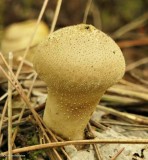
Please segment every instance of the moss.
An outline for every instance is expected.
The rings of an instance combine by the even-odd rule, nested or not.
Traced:
[[[35,133],[32,137],[31,135],[27,143],[29,145],[35,145],[39,144],[38,138],[36,134]]]
[[[22,159],[25,160],[35,160],[39,158],[40,157],[45,157],[45,155],[46,155],[44,150],[36,150],[38,151],[30,152],[28,156],[29,157]]]

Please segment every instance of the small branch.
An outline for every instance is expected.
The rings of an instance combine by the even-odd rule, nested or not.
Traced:
[[[142,38],[131,40],[123,40],[116,43],[118,44],[120,48],[124,48],[136,46],[143,46],[148,45],[148,38],[146,37],[147,38]]]
[[[45,106],[45,103],[42,104],[34,108],[36,112],[40,112],[40,111],[44,110]],[[33,113],[29,110],[28,110],[24,112],[23,116],[24,118],[27,117],[27,116],[32,114]],[[21,113],[20,114],[14,115],[12,118],[13,122],[14,121],[19,118],[19,117]],[[7,123],[8,119],[6,119],[5,118],[4,123]]]
[[[47,131],[56,143],[57,141],[58,143],[58,141],[55,135],[54,136],[54,132],[53,134],[52,132],[46,125],[43,120],[39,117],[41,122],[43,125],[43,127],[44,125]],[[72,160],[71,159],[64,149],[65,148],[60,147],[62,148],[60,148],[64,155],[66,156],[68,160]]]
[[[139,124],[141,125],[137,124],[134,124],[122,122],[117,121],[109,119],[108,121],[106,120],[102,120],[98,121],[102,124],[107,125],[107,124],[112,125],[117,125],[125,127],[123,126],[127,127],[131,127],[129,128],[134,127],[140,128],[139,129],[139,131],[141,127],[141,129],[145,128],[143,129],[147,128],[148,130],[148,126],[147,125],[143,125]]]
[[[114,95],[104,94],[101,99],[102,100],[106,102],[110,102],[111,103],[123,105],[133,104],[137,104],[143,101],[141,101],[141,100],[133,98],[125,97],[117,95]]]
[[[121,112],[111,108],[106,107],[99,105],[97,106],[97,110],[99,110],[109,113],[118,117],[125,120],[126,121],[134,123],[136,122],[142,124],[146,124],[147,126],[148,122],[148,118],[143,116],[140,116],[132,114]]]
[[[1,137],[1,132],[3,124],[3,122],[6,112],[8,103],[7,99],[6,101],[2,112],[0,123],[0,135]]]
[[[37,74],[35,74],[31,85],[30,84],[30,88],[28,92],[27,96],[29,99],[33,86],[35,81],[37,77]],[[17,122],[19,123],[21,120],[23,116],[25,109],[25,105],[23,105],[23,106],[18,119]],[[18,127],[16,127],[14,133],[13,134],[12,141],[12,145],[13,145],[18,131]]]
[[[141,59],[128,65],[126,68],[126,71],[129,71],[135,68],[141,66],[139,65],[144,65],[142,64],[148,63],[148,57]]]
[[[148,86],[148,81],[143,79],[142,77],[141,79],[141,76],[137,74],[133,73],[135,72],[130,72],[130,75],[135,79],[141,83],[147,86]]]
[[[122,153],[125,148],[120,149],[117,153],[117,154],[114,155],[110,160],[114,160]]]
[[[18,92],[23,100],[29,108],[31,111],[35,119],[42,130],[44,130],[43,127],[42,127],[40,122],[38,118],[38,114],[37,113],[31,105],[28,98],[24,92],[21,86],[16,77],[9,66],[1,53],[0,54],[0,55],[4,63],[8,69],[11,74],[12,77],[9,76],[0,65],[0,68],[3,73],[11,83],[13,86]],[[11,79],[12,78],[14,79]]]
[[[11,152],[14,153],[19,153],[31,151],[42,149],[50,148],[63,147],[61,146],[73,145],[71,144],[76,145],[93,144],[102,144],[106,143],[113,144],[148,144],[148,139],[97,139],[95,140],[80,140],[72,141],[58,142],[54,142],[50,143],[42,144],[31,146],[20,148],[15,149]],[[7,154],[9,152],[4,152],[0,154],[0,156],[3,156]]]
[[[50,142],[49,138],[46,133],[44,127],[43,127],[41,122],[39,118],[39,116],[32,106],[31,105],[28,98],[24,92],[20,84],[16,78],[16,77],[9,66],[1,53],[0,54],[0,55],[5,65],[6,65],[12,76],[11,78],[9,76],[0,65],[0,68],[3,73],[15,88],[18,92],[23,100],[29,108],[31,111],[33,115],[33,116],[37,123],[40,128],[45,136],[46,136],[47,141]],[[59,155],[57,151],[54,149],[53,150],[55,154],[56,155],[57,155],[58,160],[62,160]],[[14,79],[11,79],[12,77]]]
[[[148,13],[144,13],[143,15],[139,17],[135,20],[127,24],[119,29],[115,32],[114,31],[113,38],[118,38],[125,34],[126,33],[142,25],[147,21],[148,17]]]
[[[93,0],[91,8],[91,14],[92,12],[94,26],[99,29],[102,30],[102,24],[100,11],[98,7],[95,3]]]
[[[143,92],[148,93],[148,89],[146,89],[146,88],[142,86],[128,81],[124,79],[123,79],[119,81],[121,82],[120,83],[130,87],[132,89],[133,88],[137,90],[138,91],[139,91]]]
[[[95,122],[94,120],[90,119],[90,121],[91,125],[92,125],[103,130],[107,130],[107,127],[103,125],[100,123]]]
[[[0,101],[1,101],[7,97],[8,96],[8,92],[7,92],[0,97]]]
[[[8,81],[8,160],[12,160],[12,87],[10,81]],[[9,56],[9,65],[12,70],[13,60],[13,55],[10,51]],[[10,71],[9,73],[8,73],[10,77],[11,75]]]
[[[0,147],[1,147],[3,139],[3,134],[0,134]]]
[[[111,93],[115,93],[120,95],[132,97],[140,99],[147,101],[148,101],[148,94],[146,93],[141,93],[140,91],[136,91],[130,90],[126,88],[127,89],[122,88],[118,88],[115,86],[112,87],[107,90],[107,91]]]
[[[26,57],[32,43],[34,37],[36,33],[40,22],[45,11],[46,7],[48,3],[48,0],[44,0],[44,2],[42,6],[41,10],[36,23],[34,30],[30,38],[30,40],[27,47],[26,48],[24,54],[22,58],[22,61],[21,61],[16,74],[16,78],[18,78],[19,75],[21,70],[24,63],[24,61]]]
[[[88,0],[86,6],[83,19],[83,23],[86,24],[88,15],[92,1],[93,0]]]
[[[28,116],[27,118],[21,119],[21,121],[20,122],[16,121],[17,122],[12,122],[12,127],[17,127],[21,125],[25,124],[30,121],[28,120],[30,119]],[[9,125],[5,124],[2,126],[2,130],[6,130],[8,126]],[[12,146],[13,144],[13,136],[12,138]],[[15,132],[15,131],[14,130],[14,132]],[[14,133],[13,132],[13,134],[14,134]]]
[[[51,27],[50,33],[52,33],[54,31],[58,17],[60,10],[62,2],[62,0],[58,0],[58,1],[55,12],[54,16]]]
[[[96,156],[98,160],[103,160],[100,150],[97,145],[98,144],[92,144],[94,149],[96,153]],[[90,131],[92,135],[94,135],[92,131],[92,129],[90,123],[88,123],[88,127],[89,133]]]

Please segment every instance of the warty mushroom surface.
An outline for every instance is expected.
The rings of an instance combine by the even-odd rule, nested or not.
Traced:
[[[42,80],[46,82],[48,89],[48,95],[45,109],[43,119],[48,127],[52,130],[57,134],[68,140],[83,139],[84,137],[84,130],[92,114],[100,100],[102,96],[108,88],[115,84],[123,77],[125,70],[125,62],[124,58],[120,49],[114,41],[107,35],[93,26],[86,24],[77,25],[66,27],[58,30],[49,35],[49,37],[40,44],[37,47],[34,51],[34,57],[33,62],[35,69],[39,75]]]

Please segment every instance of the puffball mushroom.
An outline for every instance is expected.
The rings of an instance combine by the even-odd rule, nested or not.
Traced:
[[[19,55],[20,56],[23,56],[25,48],[26,48],[29,43],[31,37],[34,31],[35,26],[36,24],[36,20],[29,20],[25,21],[14,23],[7,27],[4,33],[4,35],[2,39],[1,45],[1,49],[5,56],[6,58],[8,53],[8,52],[12,51],[14,54],[14,59],[17,59]],[[35,46],[36,45],[40,42],[49,34],[49,30],[47,25],[42,21],[41,21],[39,25],[36,33],[32,42],[31,47]],[[28,53],[27,59],[30,60],[31,54],[31,50],[30,53]]]
[[[105,91],[110,87],[121,79],[125,71],[125,62],[124,58],[120,49],[114,41],[108,36],[104,33],[97,29],[91,25],[83,24],[66,27],[58,30],[53,33],[45,40],[40,44],[39,44],[35,50],[35,55],[33,61],[34,66],[41,79],[45,81],[47,85],[48,89],[48,93],[47,100],[43,117],[44,121],[49,128],[57,134],[68,140],[76,140],[84,138],[84,130],[92,114]]]

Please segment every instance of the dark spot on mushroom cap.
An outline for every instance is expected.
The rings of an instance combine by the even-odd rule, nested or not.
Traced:
[[[85,29],[89,29],[90,27],[89,26],[85,26]]]

